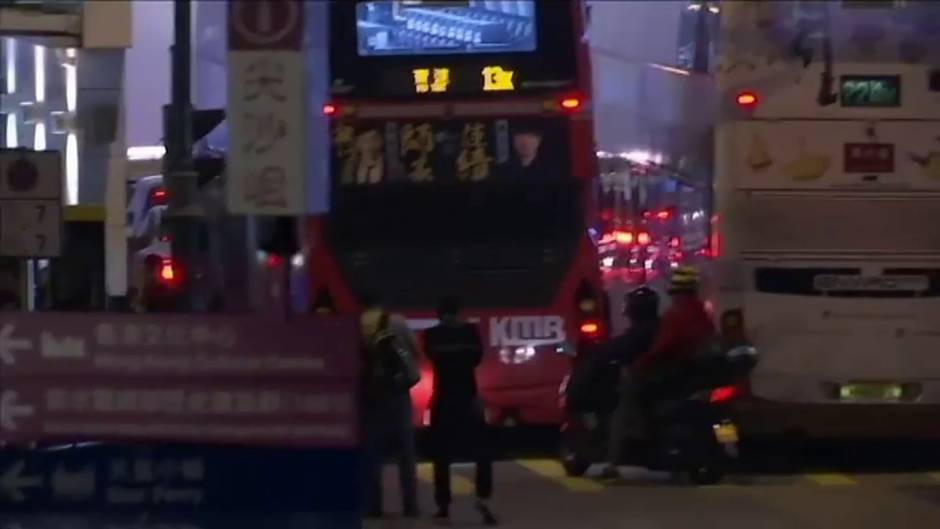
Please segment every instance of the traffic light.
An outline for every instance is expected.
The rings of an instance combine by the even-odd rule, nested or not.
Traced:
[[[199,142],[211,133],[215,128],[219,126],[226,116],[224,109],[205,109],[201,110],[194,110],[191,117],[192,123],[192,134],[193,142]]]

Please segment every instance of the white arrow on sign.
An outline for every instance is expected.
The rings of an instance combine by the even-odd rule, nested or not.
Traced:
[[[0,400],[0,430],[11,431],[17,430],[17,419],[31,416],[35,414],[35,407],[23,404],[17,404],[17,398],[18,396],[16,391],[4,391]]]
[[[25,461],[18,461],[6,470],[0,478],[0,491],[11,500],[18,503],[23,502],[27,499],[23,489],[40,487],[43,483],[41,476],[26,476],[22,474],[25,469]]]
[[[12,324],[4,324],[0,330],[0,360],[5,365],[13,365],[16,361],[15,352],[19,351],[32,349],[33,345],[32,340],[23,338],[15,338],[13,335],[16,327]]]

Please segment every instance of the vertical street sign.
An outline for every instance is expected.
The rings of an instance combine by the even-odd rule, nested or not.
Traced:
[[[32,151],[17,149],[1,149],[0,154],[0,255],[12,257],[56,257],[61,251],[62,207],[62,170],[60,153],[56,151]]]
[[[228,116],[232,137],[228,168],[227,203],[230,211],[237,214],[286,216],[303,214],[306,205],[305,174],[306,100],[304,54],[304,8],[302,0],[230,0],[229,5],[229,81]]]

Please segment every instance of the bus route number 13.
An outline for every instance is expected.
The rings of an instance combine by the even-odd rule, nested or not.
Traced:
[[[514,71],[510,70],[506,70],[499,66],[487,66],[482,69],[483,83],[483,91],[511,91],[515,89],[514,82]]]

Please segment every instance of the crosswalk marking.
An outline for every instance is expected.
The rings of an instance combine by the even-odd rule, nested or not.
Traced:
[[[849,486],[856,485],[859,483],[854,479],[845,474],[833,473],[823,473],[821,474],[809,474],[807,477],[818,485],[827,486]]]
[[[458,495],[469,495],[473,493],[474,489],[473,483],[468,479],[453,472],[452,468],[451,475],[451,485],[452,493]],[[431,463],[422,463],[418,465],[418,476],[421,481],[433,484],[433,467]]]
[[[598,492],[604,490],[603,485],[589,479],[572,477],[567,476],[562,466],[559,462],[554,460],[541,459],[539,460],[523,460],[517,461],[518,464],[536,474],[556,482],[573,492]]]

